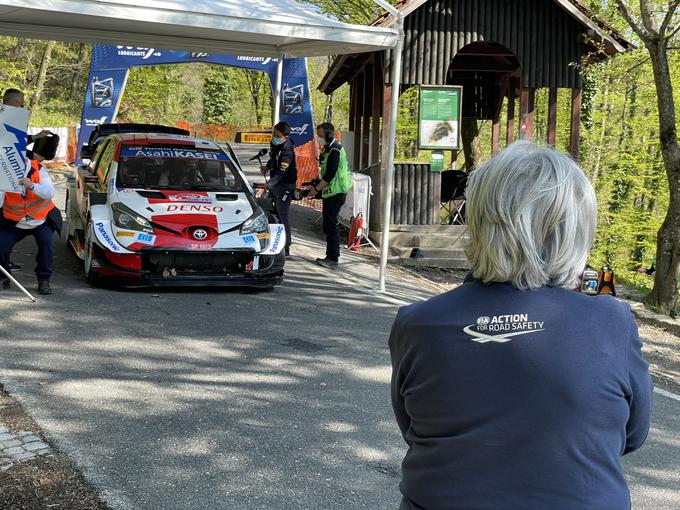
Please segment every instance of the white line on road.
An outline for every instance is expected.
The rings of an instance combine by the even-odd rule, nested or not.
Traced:
[[[680,395],[678,395],[660,388],[654,387],[653,391],[659,394],[677,401],[680,401]]]

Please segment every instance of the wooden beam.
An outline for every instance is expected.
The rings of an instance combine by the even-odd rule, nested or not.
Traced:
[[[514,88],[515,87],[511,86],[509,91],[508,98],[507,118],[506,129],[506,145],[509,145],[514,142],[515,138],[515,103],[516,101]]]
[[[582,104],[582,98],[581,89],[573,89],[572,92],[571,126],[570,131],[570,138],[569,151],[574,159],[578,160],[579,156],[580,140],[580,120]]]
[[[547,144],[552,147],[555,147],[556,143],[557,121],[557,114],[558,92],[557,88],[552,87],[549,89],[548,108],[548,125]]]
[[[500,117],[495,117],[492,122],[492,133],[491,138],[492,150],[492,154],[497,154],[500,150]]]

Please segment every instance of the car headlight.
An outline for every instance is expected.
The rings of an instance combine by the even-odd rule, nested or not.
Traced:
[[[254,214],[245,221],[241,226],[240,231],[241,235],[254,234],[265,232],[268,232],[269,226],[268,221],[265,214],[261,209],[257,209]]]
[[[130,230],[146,232],[146,233],[153,234],[154,232],[152,227],[148,220],[144,218],[131,209],[121,203],[112,203],[112,208],[114,223],[117,227]]]
[[[267,218],[264,212],[258,208],[242,225],[240,231],[241,235],[269,233],[269,226]],[[260,250],[264,250],[268,243],[268,236],[265,238],[264,236],[258,235]]]

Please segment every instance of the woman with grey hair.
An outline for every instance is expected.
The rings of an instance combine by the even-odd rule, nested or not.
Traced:
[[[521,510],[630,509],[630,494],[619,463],[620,457],[641,447],[650,424],[652,383],[630,307],[609,296],[592,297],[573,291],[578,285],[596,229],[596,198],[591,185],[577,164],[569,157],[528,142],[516,142],[472,173],[467,190],[467,215],[470,239],[467,252],[472,268],[471,276],[458,288],[424,302],[401,308],[393,326],[389,341],[393,367],[391,390],[394,413],[409,450],[402,463],[402,509],[438,510],[473,509]]]

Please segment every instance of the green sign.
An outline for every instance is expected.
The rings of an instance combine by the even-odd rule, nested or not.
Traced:
[[[462,86],[421,86],[419,104],[419,125],[418,148],[424,150],[455,150],[460,149],[460,128],[462,97]]]

